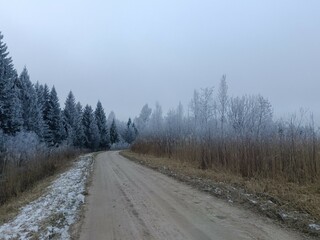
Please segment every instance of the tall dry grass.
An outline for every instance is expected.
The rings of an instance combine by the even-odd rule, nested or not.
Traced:
[[[144,154],[151,154],[158,157],[166,157],[192,163],[195,167],[203,169],[209,169],[226,170],[246,178],[268,178],[276,180],[299,183],[313,183],[320,180],[320,142],[318,137],[312,132],[300,132],[293,134],[285,134],[280,133],[264,138],[259,139],[241,138],[233,138],[233,137],[222,139],[217,138],[213,139],[197,139],[193,138],[185,139],[168,139],[165,137],[147,137],[138,139],[132,146],[131,151]]]
[[[2,174],[0,178],[0,205],[4,203],[9,199],[17,196],[24,191],[29,188],[35,183],[47,177],[52,175],[63,168],[67,166],[74,159],[82,153],[84,152],[73,148],[59,148],[48,151],[40,151],[36,153],[31,157],[27,159],[22,163],[18,165],[16,163],[16,159],[11,159],[6,156],[1,156],[4,158],[6,157],[6,164],[2,166]]]

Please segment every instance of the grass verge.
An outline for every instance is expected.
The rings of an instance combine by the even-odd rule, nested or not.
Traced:
[[[174,159],[154,157],[154,156],[140,154],[127,150],[120,153],[122,156],[184,182],[220,198],[226,199],[231,204],[240,204],[257,212],[275,220],[283,226],[293,228],[312,236],[320,237],[320,183],[316,183],[305,185],[301,185],[294,183],[284,183],[280,181],[253,178],[247,179],[233,174],[229,172],[225,172],[214,169],[204,170],[194,167],[192,164]]]
[[[67,160],[64,164],[60,164],[54,173],[43,178],[35,182],[24,191],[9,199],[4,203],[0,207],[0,225],[13,219],[19,212],[20,208],[42,196],[47,191],[47,187],[62,173],[66,171],[71,167],[73,163],[79,156],[72,158],[72,160]]]

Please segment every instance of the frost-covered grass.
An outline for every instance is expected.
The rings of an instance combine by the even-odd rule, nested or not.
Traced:
[[[80,158],[71,169],[59,176],[49,187],[48,192],[36,200],[22,208],[16,218],[0,227],[0,239],[30,239],[34,238],[39,239],[48,239],[52,238],[69,239],[69,228],[77,219],[79,210],[84,201],[85,184],[92,165],[92,155],[87,155]]]
[[[36,147],[33,147],[24,141],[17,143],[16,139],[9,144],[10,148],[7,147],[8,152],[0,153],[0,206],[7,203],[14,198],[19,197],[26,191],[30,190],[34,185],[48,177],[53,175],[69,166],[71,162],[83,152],[74,148],[66,146],[61,146],[58,148],[48,148],[40,144]],[[20,138],[26,137],[26,139],[29,139],[27,135],[20,134]],[[27,145],[23,148],[19,147],[22,145]]]

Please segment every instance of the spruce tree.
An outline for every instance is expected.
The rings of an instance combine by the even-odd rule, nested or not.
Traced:
[[[43,129],[43,137],[48,146],[52,144],[52,138],[51,133],[49,128],[49,124],[50,118],[49,119],[50,103],[50,93],[49,88],[45,83],[45,85],[40,87],[39,98],[40,106],[42,110],[42,116],[44,124]]]
[[[17,87],[17,81],[18,77],[13,65],[11,57],[8,56],[7,48],[5,43],[3,43],[3,36],[0,31],[0,127],[4,133],[9,134],[14,134],[22,129],[23,122],[22,115],[21,103],[19,97],[19,90]]]
[[[112,122],[110,129],[110,143],[113,144],[119,142],[119,136],[117,131],[117,127],[115,121],[115,119],[113,119]]]
[[[127,127],[124,135],[125,141],[130,144],[135,140],[137,134],[137,130],[134,124],[133,122],[132,124],[131,118],[129,118],[127,123]]]
[[[65,107],[63,111],[63,115],[64,125],[67,137],[67,143],[70,145],[75,145],[75,140],[76,120],[76,105],[74,96],[72,92],[70,91],[68,95],[65,103]]]
[[[43,123],[41,111],[38,100],[37,94],[35,89],[32,83],[31,83],[29,75],[25,66],[18,80],[18,84],[17,85],[19,89],[19,97],[21,102],[22,108],[23,125],[23,129],[27,131],[32,131],[36,133],[41,139],[42,135],[42,129]]]
[[[109,149],[110,147],[110,138],[108,132],[107,125],[106,121],[107,122],[106,116],[104,110],[100,101],[98,101],[95,112],[95,117],[97,122],[98,130],[99,128],[100,139],[99,148],[102,149]]]
[[[45,90],[45,87],[37,82],[34,87],[37,97],[37,104],[39,108],[40,112],[41,118],[40,124],[41,130],[42,135],[40,139],[43,141],[45,141],[46,137],[47,136],[49,131],[48,126],[44,118],[44,116],[45,102],[46,102],[44,94]],[[47,89],[48,91],[48,88]],[[49,97],[49,94],[48,95]]]
[[[62,121],[62,115],[58,98],[56,91],[54,87],[52,87],[48,103],[47,115],[46,117],[49,130],[49,134],[47,137],[47,141],[50,147],[51,146],[58,146],[64,140],[65,134]]]
[[[83,114],[82,107],[79,101],[76,105],[75,125],[75,130],[74,128],[75,133],[74,144],[76,147],[82,148],[84,147],[85,139],[83,123],[82,124]]]
[[[83,114],[83,118],[82,118],[84,133],[85,139],[84,146],[89,149],[94,150],[98,149],[100,141],[100,136],[99,131],[96,120],[94,116],[93,110],[92,110],[91,106],[87,105],[86,104]]]
[[[133,132],[131,128],[131,123],[132,125],[131,118],[129,118],[127,124],[127,126],[124,137],[125,137],[125,141],[130,144],[132,141],[133,136]]]

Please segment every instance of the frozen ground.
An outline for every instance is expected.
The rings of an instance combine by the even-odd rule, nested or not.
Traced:
[[[70,239],[69,233],[68,231],[70,227],[78,218],[78,211],[80,207],[84,202],[85,196],[84,198],[85,184],[92,165],[92,155],[87,155],[79,158],[79,161],[75,162],[73,167],[68,171],[60,175],[50,186],[46,194],[22,208],[16,218],[0,227],[0,239],[50,239],[54,238],[59,239]]]

